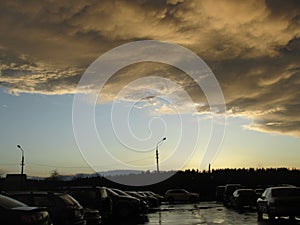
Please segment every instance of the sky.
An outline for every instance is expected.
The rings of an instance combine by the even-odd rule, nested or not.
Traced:
[[[203,169],[200,165],[212,137],[212,129],[222,127],[218,135],[220,142],[210,160],[212,168],[285,167],[300,169],[300,2],[296,0],[281,1],[277,0],[222,1],[156,0],[124,1],[111,0],[95,1],[21,1],[14,0],[0,2],[0,155],[0,174],[20,172],[21,151],[16,146],[21,144],[25,154],[25,172],[32,176],[49,176],[54,169],[62,174],[90,173],[117,169],[156,170],[155,149],[159,142],[160,170]],[[144,40],[153,40],[184,47],[201,58],[210,69],[222,91],[227,113],[215,113],[210,106],[207,94],[187,73],[173,66],[157,62],[141,62],[129,65],[117,71],[106,80],[102,90],[97,83],[77,87],[87,70],[98,57],[121,45]],[[88,95],[90,91],[100,93],[95,102],[85,102],[87,108],[94,107],[93,117],[83,114],[74,117],[74,106],[75,96]],[[213,119],[224,115],[226,122],[217,125]],[[84,122],[87,118],[94,121],[95,131]],[[171,55],[171,59],[178,60],[177,55]],[[97,79],[102,80],[101,73]],[[161,143],[163,137],[168,138]],[[113,60],[118,61],[117,55]]]

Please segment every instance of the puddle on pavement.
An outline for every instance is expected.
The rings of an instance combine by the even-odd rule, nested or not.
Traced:
[[[300,219],[292,223],[287,218],[279,219],[271,223],[266,217],[261,221],[257,221],[257,215],[255,210],[245,210],[240,212],[224,207],[221,203],[207,202],[202,202],[198,204],[173,204],[175,205],[167,204],[161,205],[160,207],[155,209],[145,216],[145,218],[133,221],[121,222],[115,223],[112,225],[300,225]]]

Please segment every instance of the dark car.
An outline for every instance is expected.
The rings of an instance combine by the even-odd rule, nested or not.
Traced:
[[[82,206],[86,208],[95,209],[99,210],[99,211],[101,215],[104,220],[112,216],[112,212],[113,204],[112,200],[108,195],[107,191],[105,187],[95,186],[79,186],[75,187],[71,187],[67,189],[66,190],[66,194],[67,193],[74,197]]]
[[[149,205],[149,204],[147,200],[147,196],[145,196],[135,191],[125,191],[126,193],[132,197],[134,197],[140,200],[141,202],[141,207],[142,213],[147,213],[149,212],[149,208],[153,206]]]
[[[228,206],[230,204],[232,195],[233,194],[235,190],[240,189],[242,188],[241,184],[227,184],[225,187],[223,195],[223,202],[224,206]]]
[[[141,199],[138,197],[133,196],[127,193],[126,192],[119,189],[113,188],[110,189],[112,190],[116,193],[121,196],[126,196],[136,198],[139,202],[139,208],[137,214],[143,214],[147,213],[149,209],[149,205],[148,205],[147,201],[146,201],[143,199]]]
[[[43,208],[35,207],[30,207],[23,203],[7,196],[1,195],[0,196],[0,223],[4,225],[52,225],[48,212]]]
[[[259,196],[260,198],[265,189],[261,188],[259,188],[255,189],[255,190],[257,197],[258,200]]]
[[[141,207],[140,200],[134,197],[123,195],[121,195],[109,188],[107,188],[107,192],[110,197],[112,198],[113,202],[113,214],[116,220],[117,219],[125,219],[132,218],[140,214],[142,210]]]
[[[126,193],[133,197],[137,198],[146,202],[147,202],[147,196],[146,196],[143,194],[139,193],[135,191],[125,191]]]
[[[236,209],[241,209],[248,206],[249,207],[255,207],[256,205],[257,196],[255,191],[252,189],[238,189],[236,190],[235,190],[231,198],[231,206]]]
[[[84,216],[83,208],[74,198],[69,195],[64,193],[44,192],[17,192],[15,193],[9,193],[10,196],[14,198],[31,206],[45,207],[47,210],[54,225],[64,225],[68,224],[73,225],[85,225],[86,223]]]
[[[162,195],[155,193],[151,191],[145,191],[145,193],[149,193],[148,194],[153,196],[159,200],[159,203],[163,202],[164,200],[165,202],[165,199]]]
[[[102,220],[101,216],[99,211],[95,209],[84,208],[83,210],[84,216],[85,221],[86,219],[86,225],[97,225],[101,224]]]
[[[155,207],[159,206],[160,202],[158,198],[159,197],[156,197],[151,193],[147,191],[139,191],[138,193],[145,196],[147,198],[147,202],[150,207]]]
[[[268,214],[269,219],[273,220],[276,216],[280,217],[281,216],[289,216],[290,219],[295,219],[296,216],[300,216],[300,188],[294,187],[270,187],[265,190],[261,196],[257,201],[257,208],[258,218],[261,219],[263,214]]]
[[[145,202],[145,199],[141,198],[140,197],[136,195],[135,197],[134,194],[131,194],[126,192],[119,189],[116,189],[112,188],[110,189],[119,195],[122,196],[126,196],[135,198],[139,200],[139,212],[137,213],[143,214],[148,213],[149,209],[149,206],[146,200]]]
[[[224,186],[220,185],[222,186],[217,186],[216,191],[216,201],[221,202],[223,201],[223,195],[225,190],[225,186]]]
[[[174,203],[175,201],[179,201],[194,202],[199,201],[199,194],[190,192],[186,191],[188,190],[182,189],[171,189],[167,191],[166,191],[165,195],[165,199],[171,203]]]

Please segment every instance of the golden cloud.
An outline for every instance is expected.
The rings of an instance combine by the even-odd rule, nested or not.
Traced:
[[[137,40],[152,39],[180,44],[190,49],[200,56],[211,68],[219,81],[224,93],[230,115],[249,117],[254,121],[250,128],[262,131],[289,134],[299,136],[300,124],[299,114],[300,102],[299,89],[300,53],[300,4],[298,0],[285,2],[252,0],[248,1],[193,1],[189,0],[173,1],[111,1],[35,1],[26,2],[16,0],[1,2],[0,33],[0,84],[8,93],[73,94],[81,75],[91,62],[103,53],[121,44]],[[162,76],[176,82],[186,90],[197,105],[205,103],[205,96],[190,78],[170,67],[145,65],[124,69],[110,79],[104,89],[103,95],[106,101],[113,100],[116,94],[127,84],[138,78],[153,75]],[[163,90],[164,94],[175,94],[174,90]],[[206,107],[200,107],[200,111],[206,110]],[[168,111],[165,107],[162,111]]]

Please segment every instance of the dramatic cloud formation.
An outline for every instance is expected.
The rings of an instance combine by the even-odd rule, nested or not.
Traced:
[[[197,53],[211,68],[219,81],[224,93],[229,115],[250,118],[254,123],[247,128],[267,132],[272,132],[300,136],[300,27],[300,1],[280,1],[276,0],[268,1],[255,0],[243,1],[152,1],[42,1],[1,1],[0,28],[0,84],[7,92],[15,94],[24,93],[58,94],[75,93],[75,89],[81,75],[90,63],[103,53],[124,43],[137,40],[152,39],[170,42],[182,45]],[[130,82],[143,76],[162,76],[178,83],[187,91],[196,104],[202,105],[205,101],[202,93],[192,80],[182,73],[168,66],[147,64],[133,66],[123,70],[110,79],[105,88],[104,96],[106,101],[112,100],[117,92]],[[177,90],[162,90],[162,94],[174,94]],[[201,112],[206,107],[199,107]]]

